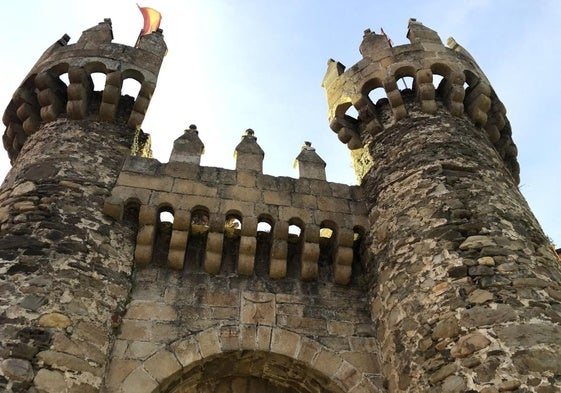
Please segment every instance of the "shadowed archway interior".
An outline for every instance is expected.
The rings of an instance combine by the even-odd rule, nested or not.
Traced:
[[[166,379],[153,393],[258,393],[262,392],[273,393],[344,393],[341,389],[331,380],[302,362],[279,354],[261,351],[235,351],[210,357],[195,363],[187,367]]]

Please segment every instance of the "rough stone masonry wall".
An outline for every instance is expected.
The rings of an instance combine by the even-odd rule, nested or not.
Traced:
[[[137,268],[130,300],[120,326],[107,381],[107,391],[120,393],[157,392],[176,393],[199,392],[228,392],[243,393],[247,391],[296,392],[382,392],[378,346],[371,325],[364,276],[356,268],[347,286],[334,283],[334,261],[328,262],[318,253],[320,224],[325,221],[336,223],[332,228],[348,235],[354,226],[366,227],[365,208],[359,188],[314,179],[265,176],[257,170],[232,170],[171,162],[164,165],[153,159],[129,157],[105,208],[117,217],[124,213],[118,209],[132,202],[139,204],[139,240],[148,229],[157,232],[149,243],[137,242]],[[256,251],[255,243],[258,218],[264,215],[271,226],[271,251],[267,257]],[[230,212],[236,212],[241,224],[239,252],[232,253],[224,223]],[[208,212],[206,245],[199,245],[203,258],[192,250],[192,240],[201,227],[194,215],[202,207]],[[161,210],[173,212],[174,219],[165,249],[159,250],[158,231],[165,227],[156,217]],[[302,249],[295,254],[289,254],[288,223],[295,219],[302,228]],[[304,264],[315,264],[315,275],[302,277]],[[285,273],[271,275],[271,268],[286,264]],[[347,238],[341,244],[349,247]]]
[[[303,282],[298,279],[272,280],[256,276],[249,278],[236,275],[210,275],[200,270],[180,272],[151,265],[137,270],[132,294],[113,352],[107,384],[107,391],[121,393],[164,392],[168,393],[221,392],[245,393],[247,385],[266,386],[279,392],[317,392],[320,387],[326,392],[382,392],[378,345],[372,331],[365,292],[355,286],[345,287],[328,283]]]
[[[112,318],[126,300],[130,287],[133,246],[132,231],[103,215],[102,211],[104,199],[111,190],[135,132],[120,126],[88,120],[74,121],[59,119],[45,125],[29,138],[2,186],[0,198],[0,390],[10,392],[84,392],[98,392],[112,342]]]
[[[474,126],[468,119],[452,116],[440,103],[436,117],[422,112],[416,103],[407,101],[408,115],[372,138],[370,150],[376,164],[362,181],[370,210],[373,262],[377,277],[372,288],[372,314],[382,349],[382,359],[390,392],[473,392],[490,393],[506,391],[552,393],[561,390],[561,275],[560,268],[547,240],[497,153],[488,140],[483,130]]]

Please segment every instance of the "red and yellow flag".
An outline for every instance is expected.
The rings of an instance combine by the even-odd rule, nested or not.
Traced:
[[[161,20],[161,14],[156,10],[152,8],[146,7],[141,7],[137,4],[138,7],[143,16],[144,20],[144,25],[142,30],[140,34],[141,36],[149,34],[156,31],[159,28]]]

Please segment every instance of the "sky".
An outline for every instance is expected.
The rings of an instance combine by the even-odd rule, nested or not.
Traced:
[[[271,175],[298,177],[293,162],[305,140],[310,142],[327,164],[326,170],[328,181],[356,184],[349,152],[328,126],[326,97],[321,85],[328,59],[332,58],[350,67],[360,60],[359,46],[365,29],[384,30],[396,45],[406,44],[407,19],[414,18],[438,32],[444,43],[450,35],[471,53],[485,73],[506,108],[518,149],[521,172],[520,188],[548,236],[561,248],[561,214],[559,170],[561,161],[557,103],[560,81],[555,72],[561,62],[561,3],[557,0],[423,0],[386,1],[364,0],[235,0],[139,0],[139,5],[156,8],[163,16],[161,27],[169,50],[162,67],[157,86],[142,128],[152,136],[154,157],[163,162],[168,161],[173,141],[191,124],[196,124],[205,147],[201,165],[234,168],[233,152],[245,130],[252,127],[265,154],[264,172]],[[18,85],[45,49],[67,32],[75,43],[82,31],[108,18],[112,18],[114,41],[133,46],[143,22],[135,1],[119,0],[74,1],[70,0],[20,0],[4,4],[0,34],[3,52],[0,68],[0,101],[4,109]],[[10,169],[7,153],[0,154],[0,178]]]

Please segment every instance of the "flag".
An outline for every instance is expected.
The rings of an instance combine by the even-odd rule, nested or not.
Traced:
[[[156,31],[159,28],[161,20],[161,14],[153,8],[145,7],[141,7],[137,4],[138,7],[143,16],[144,20],[144,25],[142,30],[140,36],[146,35]]]
[[[384,36],[388,43],[391,48],[393,46],[393,42],[392,41],[386,34],[383,29],[382,27],[381,30],[381,34]]]

